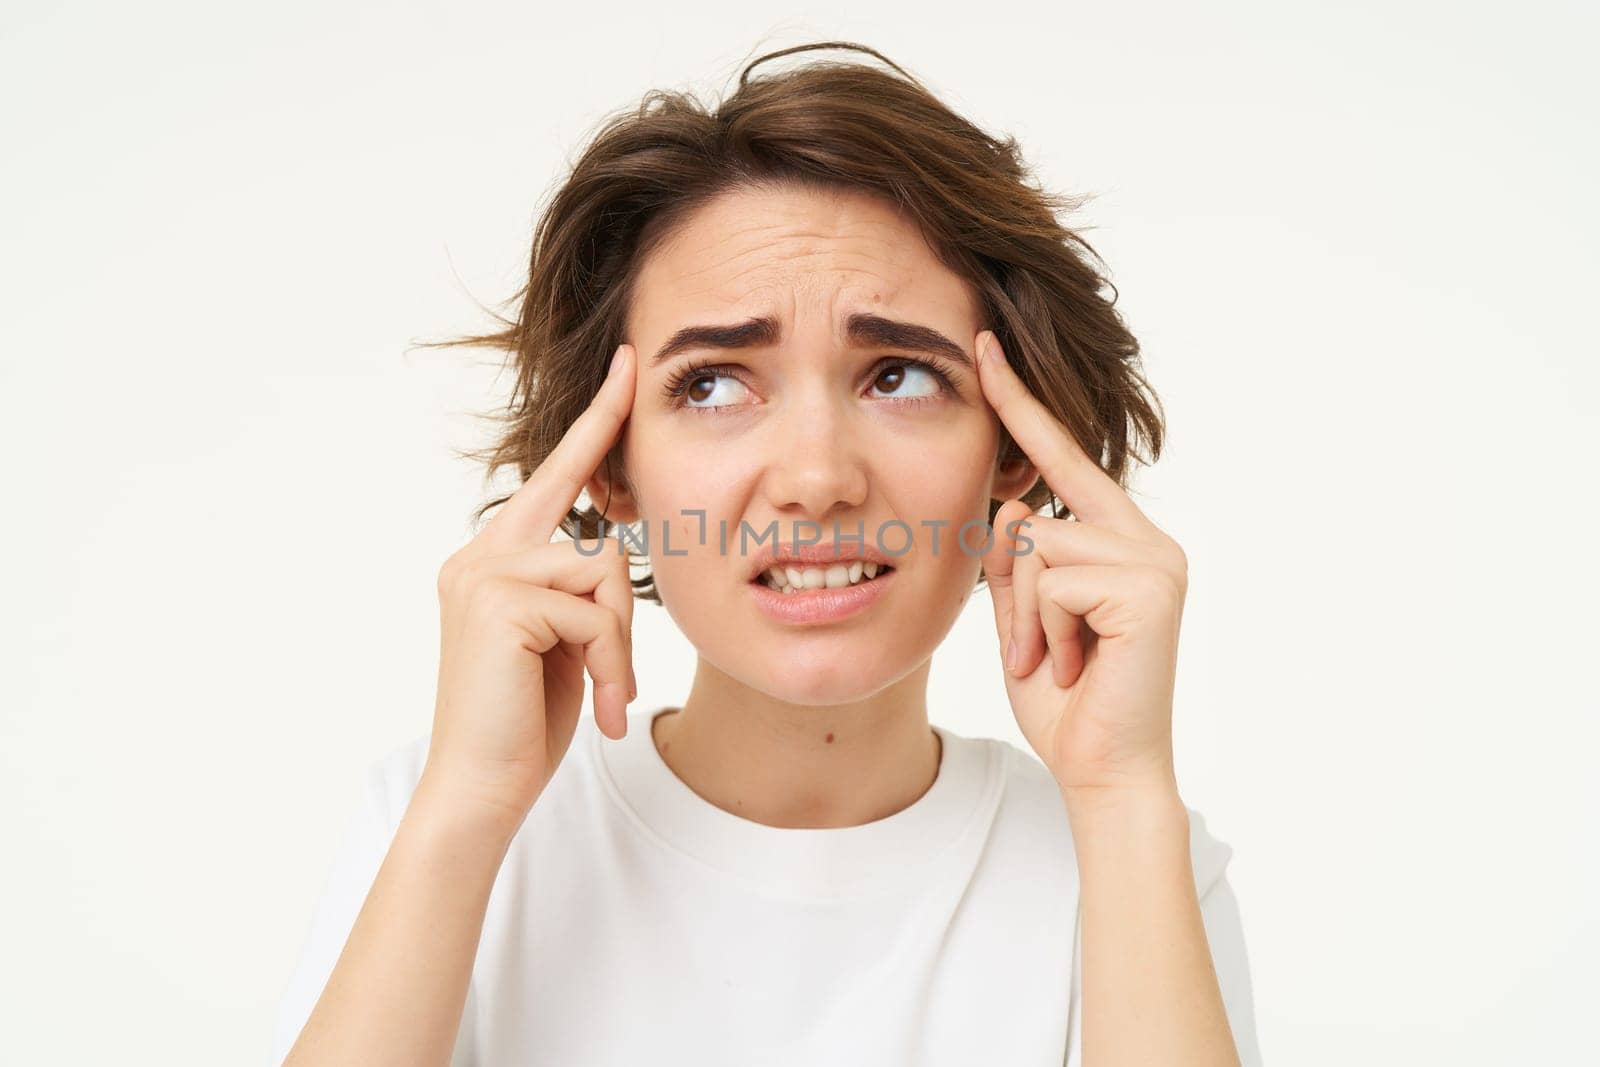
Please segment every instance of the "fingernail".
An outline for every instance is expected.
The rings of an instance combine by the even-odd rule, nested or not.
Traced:
[[[1008,640],[1008,644],[1006,654],[1006,665],[1008,670],[1014,671],[1016,665],[1017,655],[1017,650],[1014,640]]]
[[[608,377],[616,373],[621,364],[623,347],[619,345],[610,364],[608,371]]]
[[[986,346],[987,352],[987,358],[991,365],[998,369],[1005,361],[998,338],[991,332],[988,337]]]

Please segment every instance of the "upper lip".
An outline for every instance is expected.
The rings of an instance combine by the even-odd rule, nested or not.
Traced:
[[[850,541],[809,544],[782,543],[774,545],[764,545],[753,555],[749,575],[753,581],[770,568],[785,565],[800,567],[830,564],[848,564],[855,561],[870,562],[889,567],[895,566],[895,560],[869,544]]]

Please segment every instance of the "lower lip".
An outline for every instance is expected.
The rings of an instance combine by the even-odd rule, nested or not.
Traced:
[[[769,617],[777,621],[800,625],[826,623],[846,618],[862,612],[885,595],[899,570],[882,571],[874,578],[855,585],[838,588],[806,589],[787,594],[777,591],[758,579],[750,583],[758,606]]]

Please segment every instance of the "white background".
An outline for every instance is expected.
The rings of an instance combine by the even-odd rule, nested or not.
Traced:
[[[981,126],[1016,134],[1047,185],[1097,197],[1076,219],[1108,262],[1170,421],[1168,453],[1135,481],[1135,498],[1192,559],[1175,714],[1181,789],[1234,852],[1265,1056],[1279,1065],[1563,1063],[1593,1055],[1597,878],[1594,520],[1597,232],[1592,7],[1445,3],[972,5],[586,4],[36,4],[7,0],[0,14],[0,373],[6,516],[0,748],[4,1058],[11,1062],[255,1063],[366,766],[428,728],[436,675],[436,567],[465,540],[482,473],[449,451],[487,440],[471,412],[492,410],[509,388],[487,353],[406,351],[408,343],[478,327],[520,280],[535,208],[600,119],[658,85],[718,96],[750,55],[809,40],[844,37],[879,47]],[[953,730],[1021,740],[1004,702],[987,596],[980,594],[934,663],[933,715]],[[693,661],[662,610],[642,605],[636,620],[643,703],[680,701]]]

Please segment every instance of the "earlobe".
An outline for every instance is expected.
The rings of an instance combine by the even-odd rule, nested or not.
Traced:
[[[1023,497],[1034,488],[1040,478],[1037,469],[1026,457],[1017,457],[1001,462],[997,462],[992,495],[994,499],[1003,501]]]

